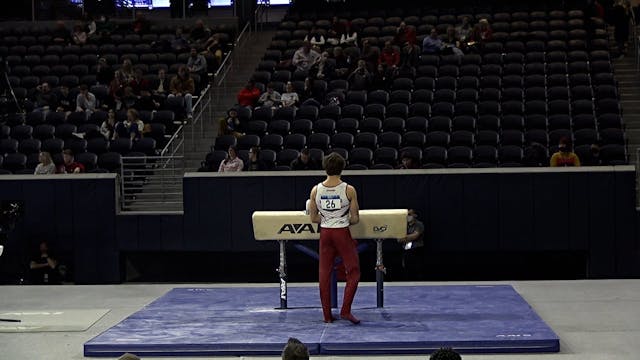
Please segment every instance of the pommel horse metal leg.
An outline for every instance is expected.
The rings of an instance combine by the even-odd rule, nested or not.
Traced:
[[[280,281],[280,309],[287,309],[287,299],[288,295],[287,288],[286,262],[286,240],[278,240],[279,244],[279,268],[275,270],[278,272]]]
[[[386,269],[383,264],[383,256],[382,245],[383,239],[376,239],[376,296],[377,308],[382,308],[384,305],[384,284],[383,286],[384,278],[384,274],[386,273]]]

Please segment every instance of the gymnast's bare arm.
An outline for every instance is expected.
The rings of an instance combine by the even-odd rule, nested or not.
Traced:
[[[351,225],[359,223],[359,206],[357,198],[357,194],[355,189],[352,185],[348,185],[346,190],[347,196],[350,202],[350,216],[349,221]]]
[[[316,198],[317,186],[314,186],[312,190],[310,195],[309,206],[309,210],[310,218],[312,223],[319,223],[321,222],[321,218],[318,210],[316,202]]]

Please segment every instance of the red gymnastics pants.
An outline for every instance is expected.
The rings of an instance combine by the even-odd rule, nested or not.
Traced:
[[[360,278],[360,274],[359,259],[357,249],[357,241],[353,240],[348,227],[345,228],[321,228],[320,234],[319,251],[319,279],[320,297],[322,305],[324,319],[328,320],[332,318],[331,311],[331,273],[337,256],[342,257],[346,272],[346,284],[341,312],[341,316],[351,314],[351,307],[357,288]]]

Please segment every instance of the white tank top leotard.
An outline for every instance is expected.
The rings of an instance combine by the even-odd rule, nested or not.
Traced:
[[[321,182],[317,186],[315,201],[321,218],[321,228],[344,228],[349,226],[349,218],[350,202],[347,196],[347,182],[342,182],[334,187],[330,187],[324,186]]]

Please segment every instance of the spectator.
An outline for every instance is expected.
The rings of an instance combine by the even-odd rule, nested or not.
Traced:
[[[441,50],[442,46],[442,41],[439,37],[436,29],[434,28],[430,31],[430,35],[424,38],[422,46],[422,54],[439,54]]]
[[[398,165],[398,169],[417,169],[420,167],[419,160],[414,157],[413,155],[408,152],[403,152],[401,156],[401,162],[399,166]]]
[[[394,70],[399,64],[400,60],[400,56],[398,52],[392,45],[391,41],[386,41],[384,47],[381,52],[379,57],[378,64],[383,64],[389,69]]]
[[[160,110],[161,104],[152,96],[151,92],[147,89],[140,90],[140,95],[135,102],[134,108],[139,111],[151,111],[149,112]]]
[[[150,28],[150,24],[149,22],[145,17],[143,13],[139,12],[136,14],[136,18],[132,24],[132,29],[135,34],[142,35],[148,33]]]
[[[340,45],[345,46],[353,46],[357,47],[358,45],[358,32],[356,26],[355,26],[351,24],[347,23],[344,33],[340,36]]]
[[[133,109],[129,109],[127,112],[127,117],[124,123],[125,126],[128,131],[129,136],[132,141],[136,141],[141,138],[144,130],[144,124],[139,117],[137,110]]]
[[[258,147],[254,146],[249,151],[249,160],[245,166],[244,171],[265,171],[270,169],[266,162],[262,159],[260,159],[259,153],[260,151]]]
[[[338,70],[335,69],[335,67],[331,61],[329,61],[329,53],[325,51],[321,55],[320,60],[311,67],[308,74],[316,79],[327,81],[330,81]],[[340,48],[337,47],[333,49],[335,51]]]
[[[224,48],[224,44],[220,42],[219,35],[214,33],[207,41],[204,46],[205,52],[212,56],[215,61],[214,64],[209,65],[211,71],[214,72],[218,69],[222,62],[223,58]]]
[[[463,56],[464,54],[461,49],[461,43],[459,38],[454,27],[453,26],[449,26],[443,42],[442,49],[442,55],[449,55],[451,54],[459,56]]]
[[[108,63],[106,58],[100,58],[98,62],[96,73],[96,80],[98,84],[103,85],[109,86],[114,78],[115,76],[115,72],[112,68]]]
[[[63,164],[58,167],[58,173],[67,174],[74,174],[81,173],[85,171],[84,165],[75,161],[74,155],[73,151],[69,149],[66,149],[62,152],[63,156]]]
[[[76,99],[76,111],[78,112],[82,111],[86,112],[88,116],[96,110],[96,106],[97,102],[95,95],[91,93],[86,85],[82,84],[80,87],[80,92]]]
[[[357,68],[350,74],[348,78],[349,86],[350,90],[367,90],[369,85],[371,82],[371,75],[367,69],[366,64],[363,60],[359,60]]]
[[[321,170],[322,168],[320,164],[314,159],[310,156],[310,152],[308,148],[305,148],[300,151],[299,157],[292,161],[290,165],[292,170]]]
[[[178,74],[171,80],[170,87],[170,93],[167,97],[182,97],[184,106],[186,110],[187,116],[190,120],[193,116],[192,103],[192,97],[195,90],[194,80],[191,77],[188,71],[186,66],[183,65],[179,67]]]
[[[118,82],[123,87],[135,80],[135,73],[133,68],[132,61],[128,57],[123,60],[122,66],[115,73],[115,78]]]
[[[432,353],[429,359],[430,360],[462,360],[461,356],[455,351],[453,349],[449,348],[442,348]]]
[[[120,138],[130,138],[130,134],[129,129],[125,124],[126,118],[124,120],[120,119],[115,122],[113,138],[115,139]]]
[[[315,79],[311,77],[305,78],[303,93],[303,100],[304,100],[302,105],[312,105],[320,108],[321,102],[325,96],[325,92],[323,88],[314,85]]]
[[[533,141],[530,145],[525,148],[524,153],[524,157],[523,162],[525,166],[536,167],[540,167],[545,166],[548,162],[547,148],[541,144]]]
[[[115,107],[120,110],[121,109],[126,109],[131,108],[135,106],[138,100],[138,98],[134,92],[133,88],[130,86],[126,86],[123,90],[122,97],[121,95],[119,105]]]
[[[97,28],[96,22],[94,18],[90,14],[86,13],[85,14],[83,18],[84,20],[84,27],[86,31],[89,38],[93,37],[96,34]]]
[[[69,90],[69,88],[65,85],[63,85],[59,88],[57,96],[58,106],[56,110],[58,112],[70,112],[75,110],[76,100],[72,95]]]
[[[283,107],[295,107],[299,105],[300,99],[291,82],[290,81],[286,83],[285,91],[281,96],[281,103]]]
[[[110,20],[107,16],[103,15],[101,15],[96,23],[96,32],[103,38],[108,38],[115,30],[116,29],[116,25],[112,22]]]
[[[378,64],[376,70],[372,76],[372,90],[387,90],[391,84],[391,77],[385,66],[382,64]]]
[[[406,44],[415,45],[417,40],[416,37],[416,33],[415,29],[411,26],[407,26],[403,20],[399,25],[396,31],[393,42],[396,46],[400,47],[404,47]]]
[[[190,42],[193,44],[200,44],[205,42],[210,36],[210,30],[205,25],[202,19],[198,19],[195,24],[194,28],[191,30],[190,37]]]
[[[312,46],[316,46],[321,47],[325,44],[325,39],[321,32],[314,25],[311,30],[309,34],[305,36],[304,41],[308,41]]]
[[[151,91],[157,101],[162,102],[166,99],[168,90],[170,89],[170,84],[168,79],[166,75],[166,71],[161,68],[158,72],[158,84],[156,88]]]
[[[258,105],[263,106],[274,108],[279,106],[281,102],[281,94],[273,88],[275,86],[271,83],[269,83],[265,92],[259,97],[258,101]]]
[[[292,61],[292,65],[296,66],[297,70],[302,71],[308,71],[320,58],[320,54],[316,51],[311,49],[311,44],[307,41],[303,42],[303,46],[294,53]]]
[[[102,122],[100,129],[100,133],[104,136],[104,138],[108,141],[116,138],[115,128],[116,124],[115,112],[112,108],[108,112],[108,118]]]
[[[418,46],[407,43],[402,50],[400,64],[400,68],[410,68],[414,69],[418,66],[419,62],[419,50]]]
[[[282,354],[282,360],[308,360],[310,356],[307,347],[299,340],[295,338],[289,338],[287,343],[284,348]]]
[[[479,32],[475,35],[479,36],[479,40],[478,38],[474,39],[477,43],[479,41],[483,43],[492,40],[493,32],[488,20],[483,18],[484,19],[480,19],[478,23],[479,27]]]
[[[129,85],[132,89],[134,94],[137,96],[141,95],[141,92],[145,90],[149,90],[150,86],[150,85],[149,81],[144,78],[143,74],[144,74],[142,70],[140,69],[135,69],[134,74],[134,78],[129,84]]]
[[[52,40],[54,44],[60,45],[64,46],[69,44],[71,40],[71,36],[69,31],[66,27],[64,21],[60,20],[56,22],[56,25],[52,31]]]
[[[590,148],[590,152],[581,160],[581,165],[584,166],[598,166],[602,165],[602,161],[600,157],[600,145],[598,144],[591,144]]]
[[[327,71],[324,73],[331,74],[335,74],[336,77],[343,79],[347,77],[349,73],[353,66],[351,57],[345,55],[343,49],[337,45],[333,50],[334,59],[334,63],[328,61],[328,52],[325,67],[327,67]],[[330,80],[332,76],[329,76],[328,79]]]
[[[55,174],[56,170],[56,167],[49,152],[39,152],[39,162],[34,171],[34,175],[40,175]]]
[[[118,360],[142,360],[137,355],[129,353],[125,353],[125,354],[118,358]]]
[[[246,86],[242,89],[240,91],[237,96],[237,101],[240,106],[248,106],[253,107],[256,103],[260,97],[260,90],[255,86],[255,82],[253,80],[249,80]]]
[[[572,151],[571,142],[568,138],[564,137],[560,139],[558,147],[558,151],[552,155],[550,162],[550,167],[558,167],[579,166],[581,165],[578,156]]]
[[[41,241],[39,245],[39,252],[30,260],[30,275],[32,284],[45,285],[43,284],[49,285],[60,284],[60,278],[58,268],[58,262],[51,252],[46,241]]]
[[[455,28],[456,33],[458,34],[459,39],[461,42],[465,42],[470,38],[473,28],[469,17],[468,16],[464,16],[461,23]]]
[[[407,236],[397,240],[403,246],[402,261],[402,267],[404,275],[404,280],[422,280],[423,274],[422,264],[424,263],[425,250],[424,243],[424,224],[418,220],[417,214],[414,209],[408,209],[407,224]]]
[[[238,116],[237,109],[233,108],[228,111],[226,119],[222,120],[220,124],[220,128],[223,134],[228,135],[232,135],[237,138],[239,138],[245,135],[242,131],[243,126]]]
[[[79,46],[86,44],[88,37],[87,33],[85,31],[81,25],[76,25],[74,28],[72,35],[72,39],[74,44],[77,45],[81,45]]]
[[[228,150],[228,154],[226,158],[221,163],[219,167],[218,172],[239,172],[243,170],[244,166],[243,161],[237,155],[237,150],[235,146],[230,146]]]
[[[45,112],[51,109],[56,109],[58,104],[56,94],[52,90],[47,82],[43,82],[42,84],[37,86],[33,96],[33,102],[35,107],[34,111],[40,111]]]
[[[379,50],[377,47],[371,46],[369,40],[363,40],[362,45],[363,45],[362,54],[359,60],[364,60],[369,71],[374,71],[378,64],[379,54]]]
[[[196,47],[191,47],[190,56],[187,62],[187,67],[192,74],[197,74],[202,76],[206,76],[207,70],[207,62],[204,56],[198,53]]]
[[[177,27],[176,30],[175,38],[171,41],[171,48],[176,52],[180,52],[185,49],[189,46],[189,43],[187,39],[187,36],[183,31],[182,27]]]

